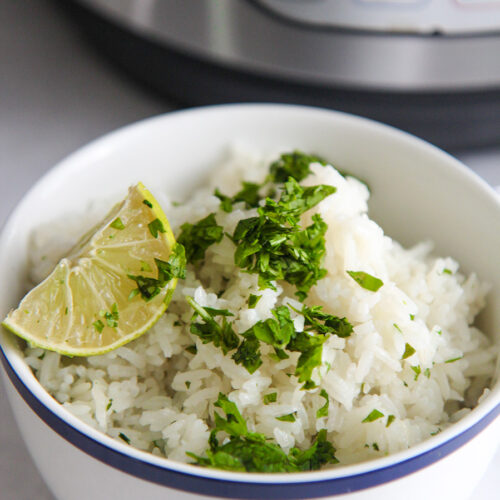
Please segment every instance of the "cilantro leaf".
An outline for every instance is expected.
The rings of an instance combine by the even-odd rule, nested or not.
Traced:
[[[173,277],[177,278],[184,279],[186,262],[184,247],[180,244],[176,243],[167,262],[154,258],[158,271],[158,277],[154,278],[141,275],[136,276],[129,274],[128,277],[137,283],[137,289],[131,291],[129,299],[133,299],[139,292],[145,301],[149,301],[159,294],[164,287],[170,282]]]
[[[259,192],[261,185],[255,183],[243,181],[242,184],[242,188],[233,198],[233,203],[240,202],[245,202],[246,208],[254,208],[258,206],[261,199]]]
[[[228,400],[225,395],[220,394],[215,406],[226,412],[226,418],[215,412],[215,426],[211,433],[209,440],[209,447],[205,452],[206,456],[202,457],[189,452],[186,454],[195,460],[196,465],[235,471],[262,472],[295,472],[309,470],[316,470],[328,463],[337,463],[333,446],[326,439],[326,429],[321,430],[310,448],[305,450],[293,448],[288,455],[283,450],[278,444],[270,442],[263,434],[249,432],[245,422],[235,404]],[[223,432],[230,437],[221,445],[217,437],[218,432]]]
[[[295,422],[296,420],[296,416],[295,418],[296,412],[292,412],[292,413],[284,415],[278,417],[274,417],[277,419],[275,420],[286,422]]]
[[[329,402],[329,398],[328,394],[325,389],[321,389],[320,396],[324,398],[326,401],[324,405],[316,411],[316,418],[319,418],[328,416]]]
[[[238,347],[236,352],[232,356],[232,358],[236,364],[242,364],[250,374],[254,373],[262,364],[259,342],[255,336],[248,333],[245,338]]]
[[[382,280],[379,279],[365,272],[361,271],[351,271],[347,270],[346,272],[362,287],[370,291],[376,292],[383,284]]]
[[[94,322],[93,325],[95,329],[98,333],[102,333],[103,330],[105,325],[104,324],[100,319]]]
[[[199,315],[204,322],[202,323],[192,321],[190,328],[191,333],[199,337],[204,344],[213,343],[216,347],[220,347],[225,355],[230,351],[236,349],[240,344],[239,339],[232,327],[231,323],[227,321],[227,317],[232,315],[229,311],[200,306],[192,297],[185,297],[188,302],[195,311],[194,318]],[[222,316],[222,321],[220,325],[214,318],[218,316]]]
[[[125,227],[125,226],[120,218],[118,216],[109,226],[119,230],[123,230]]]
[[[204,259],[206,249],[214,243],[219,243],[223,237],[223,228],[217,224],[214,212],[195,224],[186,223],[181,226],[181,233],[177,239],[178,243],[184,245],[185,249],[187,262],[194,263]]]
[[[305,318],[304,329],[307,331],[315,331],[322,334],[334,334],[342,338],[349,337],[353,331],[353,327],[346,318],[340,318],[337,316],[331,315],[322,311],[322,306],[317,306],[309,307],[304,305],[301,311],[295,311],[301,313]]]
[[[111,311],[109,312],[104,311],[100,311],[99,315],[105,319],[106,321],[107,326],[111,328],[115,328],[118,326],[119,314],[118,310],[117,305],[118,304],[114,303],[111,308]],[[101,330],[102,332],[102,327]]]
[[[299,182],[306,178],[311,172],[309,164],[317,162],[324,166],[328,163],[320,157],[313,155],[308,155],[299,151],[293,151],[295,152],[282,154],[279,159],[272,163],[270,167],[270,173],[268,177],[269,181],[277,183],[284,183],[291,177]]]
[[[294,458],[299,469],[303,471],[320,469],[324,465],[330,463],[334,464],[339,462],[334,455],[336,450],[333,446],[327,439],[327,433],[326,429],[321,429],[318,434],[312,446],[308,450],[301,451],[296,448],[291,450],[291,454]]]
[[[367,423],[372,422],[378,419],[383,417],[384,415],[383,413],[376,409],[374,409],[366,418],[362,420],[362,423]]]
[[[324,236],[327,226],[318,214],[313,216],[313,223],[303,230],[299,224],[300,216],[335,191],[333,186],[322,185],[302,188],[292,177],[286,182],[279,201],[267,198],[264,206],[258,207],[258,216],[239,221],[232,236],[236,249],[234,256],[235,264],[247,272],[259,274],[259,287],[276,289],[272,281],[282,279],[297,287],[297,295],[302,301],[306,296],[310,288],[327,273],[321,266],[321,261],[325,252]]]
[[[405,346],[405,350],[402,357],[403,360],[408,358],[412,356],[416,351],[410,344],[406,343]]]
[[[158,237],[158,233],[165,233],[166,231],[160,219],[156,218],[148,224],[148,227],[153,237],[156,238]]]
[[[251,309],[255,308],[257,304],[260,300],[262,297],[262,295],[258,295],[250,294],[248,302],[248,306],[250,310]]]
[[[263,400],[264,405],[268,405],[269,404],[277,401],[277,392],[274,392],[266,395],[264,395]]]
[[[221,201],[220,206],[220,207],[223,211],[227,213],[231,213],[233,209],[232,206],[233,202],[231,198],[221,193],[219,189],[217,188],[214,193],[214,197],[215,195]]]

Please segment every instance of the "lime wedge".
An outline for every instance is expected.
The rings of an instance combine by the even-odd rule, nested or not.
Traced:
[[[23,298],[17,309],[11,311],[2,324],[12,332],[34,345],[63,354],[75,356],[86,356],[102,354],[118,347],[140,336],[152,326],[166,309],[176,286],[177,278],[183,276],[185,263],[183,247],[176,243],[168,221],[160,206],[151,194],[142,184],[130,188],[127,197],[111,211],[103,221],[79,241],[66,257],[61,260],[49,276]]]

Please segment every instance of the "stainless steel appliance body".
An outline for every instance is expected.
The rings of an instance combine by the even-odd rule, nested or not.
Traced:
[[[372,117],[411,131],[447,147],[459,147],[500,143],[500,0],[72,0],[73,14],[103,51],[142,80],[184,103],[195,104],[252,100],[291,102],[327,106]]]

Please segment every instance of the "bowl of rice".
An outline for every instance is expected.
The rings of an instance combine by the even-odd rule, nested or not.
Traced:
[[[382,124],[333,111],[296,106],[247,104],[200,108],[168,114],[128,126],[86,146],[56,166],[30,190],[12,214],[1,235],[0,264],[4,284],[0,293],[0,312],[3,319],[28,290],[45,278],[61,257],[138,181],[146,184],[162,207],[177,239],[186,247],[187,266],[166,312],[143,336],[106,354],[81,359],[38,348],[3,330],[1,340],[4,385],[28,450],[56,499],[325,498],[372,499],[469,498],[500,444],[499,348],[500,344],[500,200],[494,191],[460,162],[426,142]]]

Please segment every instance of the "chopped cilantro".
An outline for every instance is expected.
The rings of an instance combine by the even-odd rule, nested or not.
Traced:
[[[128,444],[130,444],[131,441],[129,437],[124,434],[125,433],[120,432],[119,435],[119,436],[122,440]]]
[[[328,394],[325,389],[321,389],[320,396],[326,400],[325,404],[320,408],[317,410],[316,414],[316,418],[319,418],[328,416],[329,402],[329,398]]]
[[[263,401],[264,405],[269,405],[267,404],[273,403],[277,401],[277,393],[275,392],[265,395],[264,394]]]
[[[300,312],[305,318],[304,327],[305,331],[314,331],[321,334],[333,334],[342,338],[349,337],[353,330],[352,326],[346,318],[340,318],[337,316],[331,315],[322,311],[322,306],[307,307],[305,304]],[[295,308],[294,311],[299,312]]]
[[[417,381],[421,373],[421,369],[420,365],[416,365],[418,366],[411,366],[411,369],[414,371],[415,375],[414,380]]]
[[[111,328],[115,328],[118,326],[119,314],[118,310],[117,305],[118,304],[114,303],[111,308],[111,311],[109,312],[102,310],[98,314],[106,320],[106,322],[107,326]]]
[[[185,381],[185,385],[187,389],[189,389],[191,385],[191,381]]]
[[[411,314],[409,315],[411,320],[414,321],[415,319],[415,315],[413,314]]]
[[[463,358],[463,354],[462,356],[457,357],[446,360],[445,363],[452,363],[457,361]]]
[[[393,323],[393,325],[401,334],[402,332],[402,331],[400,327],[395,323]]]
[[[275,420],[286,422],[295,422],[296,420],[296,416],[295,418],[296,412],[292,412],[292,413],[284,415],[278,417],[274,417],[277,419]]]
[[[430,378],[431,374],[430,368],[426,368],[424,371],[424,376],[427,376],[425,377]]]
[[[205,453],[206,457],[201,457],[189,452],[186,454],[194,459],[196,464],[201,466],[236,471],[261,472],[294,472],[319,469],[325,464],[338,462],[334,455],[335,451],[331,443],[326,440],[326,429],[320,430],[313,443],[309,449],[303,450],[293,448],[287,456],[280,446],[271,442],[262,434],[249,432],[245,422],[235,404],[222,394],[220,394],[215,406],[222,409],[226,415],[226,419],[215,412],[215,427],[210,434],[209,447]],[[230,437],[221,446],[217,437],[218,432],[224,432]]]
[[[351,271],[347,270],[346,272],[362,287],[370,291],[376,292],[382,285],[383,287],[383,282],[379,279],[363,271]]]
[[[165,233],[166,231],[160,219],[156,218],[148,224],[148,227],[153,237],[156,238],[158,237],[158,233]]]
[[[236,364],[242,364],[250,374],[254,373],[262,364],[262,362],[258,339],[254,335],[250,334],[245,335],[244,332],[245,339],[241,342],[236,351],[232,356],[232,358]]]
[[[442,335],[442,330],[440,329],[435,332],[439,335]]]
[[[372,445],[372,447],[375,451],[379,451],[379,448],[378,443],[374,442]]]
[[[242,184],[242,188],[233,198],[233,203],[240,202],[244,202],[247,209],[248,208],[254,208],[258,206],[261,198],[259,192],[261,185],[255,183],[243,181]]]
[[[394,416],[396,415],[390,414],[387,419],[386,428],[390,426],[392,424],[396,417]]]
[[[102,333],[103,330],[105,325],[104,324],[100,319],[93,323],[93,325],[95,329],[98,333]]]
[[[439,428],[435,431],[430,433],[431,436],[434,436],[440,433],[441,432],[441,428]]]
[[[113,400],[111,397],[111,400],[110,398],[106,407],[106,411],[109,411],[111,409]]]
[[[152,300],[174,277],[182,279],[185,278],[185,271],[186,261],[184,248],[181,244],[176,243],[169,258],[168,263],[156,258],[154,259],[158,270],[158,277],[154,278],[146,277],[141,275],[137,276],[131,275],[127,275],[131,280],[135,281],[137,285],[137,289],[130,291],[129,300],[130,300],[140,293],[142,297],[146,302]]]
[[[276,289],[272,281],[282,279],[297,287],[296,295],[302,300],[306,297],[309,290],[327,272],[319,266],[325,252],[324,236],[327,226],[317,213],[312,217],[313,223],[303,230],[299,224],[300,216],[335,191],[333,186],[322,185],[303,188],[291,177],[285,184],[279,202],[266,197],[265,205],[258,208],[258,216],[240,220],[231,238],[237,247],[234,256],[235,264],[247,272],[259,274],[259,287]]]
[[[362,423],[365,423],[372,422],[384,416],[384,414],[379,411],[380,410],[374,409],[366,418],[362,420]]]
[[[324,166],[328,163],[320,157],[313,155],[308,155],[298,151],[293,151],[295,152],[282,154],[279,159],[271,164],[268,180],[277,183],[284,183],[291,177],[299,182],[306,178],[311,172],[309,164],[317,162]]]
[[[232,200],[230,197],[223,194],[218,190],[220,189],[216,189],[213,195],[220,199],[220,207],[223,211],[227,213],[231,213],[233,209],[232,206]]]
[[[416,351],[410,344],[406,343],[405,346],[405,350],[403,354],[402,359],[406,359],[412,356]]]
[[[65,307],[65,311],[64,314],[67,315],[68,315],[68,307]]]
[[[177,239],[178,243],[184,245],[186,253],[186,258],[188,263],[194,263],[204,259],[205,253],[208,247],[215,243],[219,243],[223,237],[223,228],[217,224],[214,212],[195,224],[186,223],[181,226],[181,233]]]
[[[197,354],[197,346],[194,344],[185,348],[186,351],[192,354]]]
[[[453,274],[451,270],[447,268],[444,268],[442,272],[444,274],[452,275]]]
[[[192,321],[190,329],[191,333],[199,337],[204,344],[213,343],[216,347],[220,347],[225,355],[226,353],[237,348],[239,344],[239,339],[232,327],[231,323],[227,321],[227,317],[233,314],[226,310],[220,310],[208,307],[201,307],[192,297],[185,297],[188,302],[195,311],[193,318],[194,319],[199,315],[203,321],[203,323]],[[214,318],[218,316],[222,316],[222,321],[220,325]]]
[[[262,295],[258,295],[250,294],[248,302],[248,306],[250,310],[251,309],[255,308],[257,304],[262,297]]]
[[[120,218],[118,216],[109,226],[115,229],[122,230],[126,227],[125,226]]]
[[[153,206],[152,203],[148,200],[144,199],[143,201],[143,205],[144,204],[150,208],[154,207]]]

